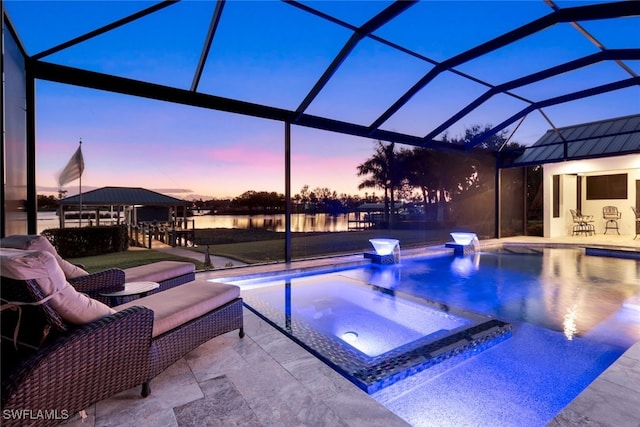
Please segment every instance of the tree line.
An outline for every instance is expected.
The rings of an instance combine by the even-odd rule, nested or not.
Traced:
[[[508,141],[506,130],[492,136],[473,149],[464,152],[458,149],[490,129],[489,125],[482,127],[477,125],[467,129],[462,137],[456,138],[443,137],[442,142],[451,144],[452,150],[437,150],[419,147],[397,149],[394,143],[375,142],[374,155],[358,167],[358,175],[365,177],[358,188],[379,188],[383,190],[385,221],[392,219],[391,215],[396,211],[395,204],[398,199],[414,201],[422,206],[423,216],[427,217],[430,208],[436,207],[437,219],[442,220],[448,210],[442,208],[449,202],[467,197],[475,193],[482,193],[494,188],[497,163],[496,151],[500,149],[515,150],[521,147],[520,144]]]
[[[449,138],[446,134],[442,141],[451,144],[452,149],[448,151],[417,147],[398,147],[394,142],[373,141],[374,146],[373,155],[357,167],[357,175],[362,178],[358,190],[372,189],[372,193],[367,193],[363,196],[338,193],[326,187],[310,188],[307,184],[291,199],[293,212],[340,214],[353,211],[364,203],[382,203],[385,221],[389,221],[397,210],[398,201],[402,200],[403,207],[409,204],[422,209],[421,218],[429,217],[429,211],[446,216],[446,209],[440,209],[452,200],[461,200],[493,189],[495,184],[496,152],[499,148],[506,152],[516,152],[522,145],[509,141],[507,130],[500,132],[487,139],[474,149],[462,152],[459,148],[490,129],[489,125],[483,127],[477,125],[470,128],[459,138]],[[234,199],[193,202],[198,207],[224,213],[282,213],[285,209],[285,196],[281,193],[249,190]]]
[[[478,125],[467,129],[463,135],[457,138],[443,137],[442,141],[451,145],[451,150],[432,149],[419,147],[399,147],[393,142],[374,141],[373,155],[357,166],[357,175],[362,178],[358,190],[373,190],[362,195],[340,194],[326,187],[311,188],[306,184],[291,199],[293,213],[327,213],[335,215],[354,211],[364,203],[382,203],[386,222],[390,220],[397,209],[398,201],[416,206],[424,219],[432,212],[439,212],[437,216],[446,215],[445,205],[452,201],[493,189],[495,182],[496,158],[495,152],[500,149],[506,152],[512,152],[523,146],[515,142],[509,142],[506,130],[494,135],[472,150],[462,152],[459,148],[489,129],[489,125],[483,127]],[[249,190],[232,199],[192,200],[192,209],[231,214],[274,213],[284,213],[286,204],[285,195],[277,192]],[[38,210],[56,210],[57,202],[55,197],[38,195]]]

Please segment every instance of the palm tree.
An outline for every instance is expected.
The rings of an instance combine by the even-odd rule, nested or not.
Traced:
[[[389,222],[389,213],[395,212],[395,189],[400,187],[402,182],[403,170],[400,164],[400,159],[396,156],[395,149],[395,143],[386,144],[379,140],[376,143],[375,152],[373,156],[357,167],[358,171],[358,176],[369,176],[360,183],[358,189],[371,188],[380,188],[384,190],[384,197],[385,207],[384,211],[385,221]],[[393,220],[393,214],[390,219]]]
[[[428,218],[428,208],[434,198],[437,209],[436,219],[441,222],[445,219],[444,214],[446,203],[453,195],[462,191],[469,181],[469,176],[474,172],[464,155],[451,152],[441,151],[417,147],[412,150],[404,150],[400,153],[404,163],[406,179],[409,185],[420,190],[424,205],[425,218]]]
[[[437,162],[436,154],[433,150],[417,147],[412,150],[401,150],[401,156],[405,165],[406,179],[411,187],[419,189],[422,196],[424,215],[426,220],[428,216],[428,207],[430,200],[430,194],[434,194],[438,189]]]

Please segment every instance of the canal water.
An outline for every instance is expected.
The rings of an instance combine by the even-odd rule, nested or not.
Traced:
[[[280,213],[275,215],[198,215],[189,217],[189,225],[193,224],[193,228],[201,229],[210,228],[251,229],[261,229],[279,232],[285,232],[285,215]],[[292,232],[333,232],[348,231],[348,222],[346,214],[334,216],[328,214],[320,213],[315,215],[303,214],[293,214],[291,228]],[[38,233],[46,229],[59,227],[59,219],[55,212],[38,212]],[[65,227],[78,227],[78,219],[69,220],[65,221]],[[110,219],[100,219],[101,226],[110,224]],[[87,224],[87,219],[82,219],[83,226]],[[111,222],[116,223],[115,219]]]

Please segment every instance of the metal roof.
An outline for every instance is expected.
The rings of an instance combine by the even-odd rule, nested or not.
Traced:
[[[640,152],[640,114],[623,117],[587,123],[555,129],[550,129],[532,146],[526,148],[523,154],[516,159],[512,166],[518,166],[556,162],[560,161],[613,156]]]
[[[142,188],[116,187],[105,187],[86,192],[81,195],[83,205],[105,206],[130,205],[163,206],[189,205],[189,202],[161,194],[154,191]],[[59,200],[60,205],[72,205],[80,203],[80,194]]]
[[[6,22],[12,31],[30,42],[23,46],[30,72],[38,79],[285,122],[290,124],[423,147],[452,148],[442,137],[470,123],[499,123],[477,137],[454,148],[469,149],[513,125],[522,134],[532,124],[539,135],[539,129],[560,126],[558,107],[569,109],[574,118],[586,113],[599,119],[622,105],[635,109],[640,79],[637,69],[640,56],[637,33],[640,3],[635,1],[535,2],[438,2],[397,1],[323,2],[289,0],[282,2],[219,1],[215,2],[113,2],[43,2],[37,7],[22,8],[24,1],[6,1],[6,10],[15,20],[15,30],[7,14]],[[131,31],[130,43],[145,41],[151,51],[139,57],[151,58],[160,51],[175,56],[161,66],[169,66],[175,58],[190,57],[193,64],[148,76],[146,63],[127,68],[134,60],[116,43],[109,43],[109,36],[118,31]],[[270,59],[269,67],[255,69],[254,57],[240,57],[244,45],[265,44],[262,54]],[[66,21],[65,6],[80,10],[89,6],[104,7],[104,13],[86,13],[86,19]],[[84,64],[83,52],[103,51],[103,62]],[[397,78],[381,78],[377,70],[395,69]],[[477,6],[491,11],[486,21],[475,16]],[[371,72],[361,72],[357,79],[345,73],[358,66]],[[259,41],[248,37],[248,28],[261,30]],[[602,70],[591,80],[584,75],[587,69]],[[30,34],[44,27],[51,29],[37,39]],[[593,99],[592,107],[585,111],[577,106]],[[353,92],[358,86],[371,88],[363,94]],[[295,72],[293,79],[286,72],[313,69],[310,73]],[[609,102],[616,95],[627,102]],[[271,21],[280,23],[276,29],[269,26]],[[203,46],[196,62],[198,46]]]

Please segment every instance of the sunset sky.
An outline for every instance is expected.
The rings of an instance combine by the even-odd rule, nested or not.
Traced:
[[[57,195],[57,176],[81,142],[86,166],[82,180],[83,190],[107,186],[143,187],[186,199],[233,197],[247,190],[284,192],[284,127],[282,123],[47,82],[37,81],[37,192]],[[227,1],[198,91],[294,111],[351,35],[351,31],[278,1]],[[187,0],[130,24],[47,57],[45,61],[186,89],[190,88],[214,6],[213,2]],[[553,11],[542,0],[530,1],[438,1],[417,3],[389,24],[374,33],[437,61],[442,61]],[[310,114],[368,125],[429,70],[431,65],[370,39],[361,41],[306,112]],[[8,0],[4,3],[29,55],[36,54],[154,4],[136,1],[51,1]],[[298,193],[303,186],[326,187],[339,193],[358,194],[356,168],[373,153],[373,140],[292,126],[292,193]],[[568,24],[561,24],[458,67],[458,70],[494,85],[599,51],[595,46]],[[486,87],[449,72],[442,74],[385,123],[382,128],[422,136],[485,91]],[[543,110],[557,127],[632,114],[640,112],[640,93],[638,86]],[[599,64],[513,91],[535,101],[630,77],[623,69],[610,62]],[[636,48],[640,19],[632,18],[583,23],[584,27],[608,48]],[[449,135],[457,137],[470,125],[498,124],[527,105],[503,94],[490,101],[449,129]],[[388,1],[309,2],[302,2],[358,27],[389,5]],[[532,144],[551,126],[539,112],[530,114],[513,136],[513,141]],[[78,191],[78,181],[64,186],[70,196]],[[594,2],[556,2],[563,8]],[[640,74],[640,61],[628,61],[627,65]]]

